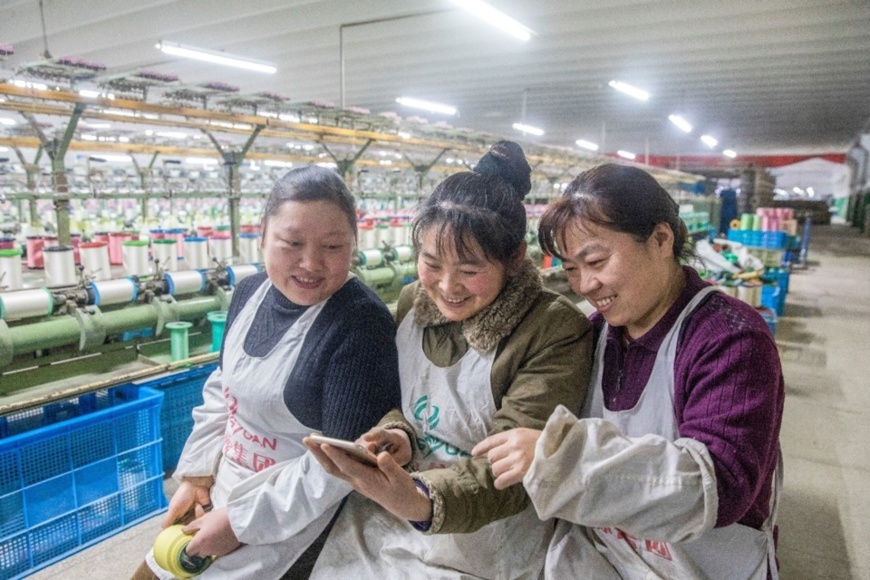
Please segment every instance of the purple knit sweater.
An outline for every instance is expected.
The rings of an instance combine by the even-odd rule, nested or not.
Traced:
[[[761,316],[751,306],[717,291],[698,306],[681,330],[676,353],[674,407],[680,437],[690,437],[706,445],[714,461],[719,499],[716,528],[738,523],[759,529],[768,515],[773,472],[776,466],[784,398],[784,386],[779,356],[774,339]],[[629,410],[636,405],[651,373],[659,346],[685,306],[706,284],[692,268],[685,268],[687,285],[671,308],[655,326],[639,339],[623,347],[624,327],[611,327],[607,338],[603,379],[604,402],[609,410]],[[604,322],[600,313],[591,315],[596,343]],[[616,384],[622,374],[622,386]]]

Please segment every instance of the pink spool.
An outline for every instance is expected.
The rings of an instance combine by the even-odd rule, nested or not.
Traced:
[[[16,239],[13,237],[2,236],[4,237],[0,237],[0,249],[16,249]]]
[[[213,230],[212,226],[198,226],[196,229],[198,236],[203,237],[207,237],[211,235]]]
[[[123,258],[122,245],[124,241],[134,240],[138,240],[138,234],[134,232],[123,232],[112,232],[108,234],[109,238],[108,244],[109,250],[110,265],[123,265]]]
[[[27,267],[33,269],[44,267],[44,258],[43,256],[44,240],[41,236],[27,236],[26,241],[27,263]]]
[[[53,235],[43,236],[43,248],[54,247],[59,246],[58,237]]]
[[[240,226],[240,233],[259,233],[259,226],[252,224],[244,224]]]
[[[81,264],[80,253],[80,247],[82,239],[81,234],[71,234],[70,243],[73,248],[74,262],[77,266]]]
[[[110,234],[107,232],[95,232],[92,238],[92,242],[103,242],[108,246],[110,238]]]

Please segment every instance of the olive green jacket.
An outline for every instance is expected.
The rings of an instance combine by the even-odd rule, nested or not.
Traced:
[[[569,300],[543,288],[537,270],[528,260],[519,273],[511,279],[494,303],[475,316],[463,322],[447,322],[417,282],[403,289],[397,306],[397,324],[401,323],[413,306],[415,323],[424,327],[423,349],[430,361],[442,368],[454,364],[471,348],[484,352],[497,347],[489,384],[497,410],[490,435],[517,427],[542,429],[551,413],[560,404],[579,412],[589,381],[592,356],[592,333],[590,323]],[[448,467],[411,474],[428,487],[433,505],[432,523],[427,533],[468,533],[494,521],[519,513],[531,503],[521,483],[502,490],[496,490],[488,459],[481,457],[461,459]],[[379,426],[406,430],[415,448],[418,436],[397,408],[384,417]],[[413,449],[415,455],[408,467],[413,471],[417,449]]]

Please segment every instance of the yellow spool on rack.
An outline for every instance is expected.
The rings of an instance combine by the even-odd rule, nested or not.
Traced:
[[[170,572],[178,578],[183,579],[191,578],[202,573],[212,562],[214,558],[208,557],[201,558],[188,555],[185,549],[194,536],[186,534],[182,531],[184,526],[179,523],[168,527],[161,532],[154,541],[154,556],[157,563],[161,568]]]

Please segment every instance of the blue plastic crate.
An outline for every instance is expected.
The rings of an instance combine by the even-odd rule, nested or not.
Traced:
[[[141,386],[161,391],[164,395],[164,401],[161,412],[160,427],[163,440],[163,468],[166,473],[171,473],[177,465],[182,449],[193,427],[192,409],[203,403],[202,390],[204,383],[210,374],[218,367],[217,363],[190,369],[164,377],[141,383]]]
[[[769,308],[764,307],[756,309],[765,321],[771,333],[775,336],[778,319],[775,311]]]
[[[18,578],[57,561],[164,509],[166,505],[162,484],[163,477],[159,417],[163,394],[155,390],[128,385],[81,396],[75,399],[4,417],[0,443],[0,578]]]

